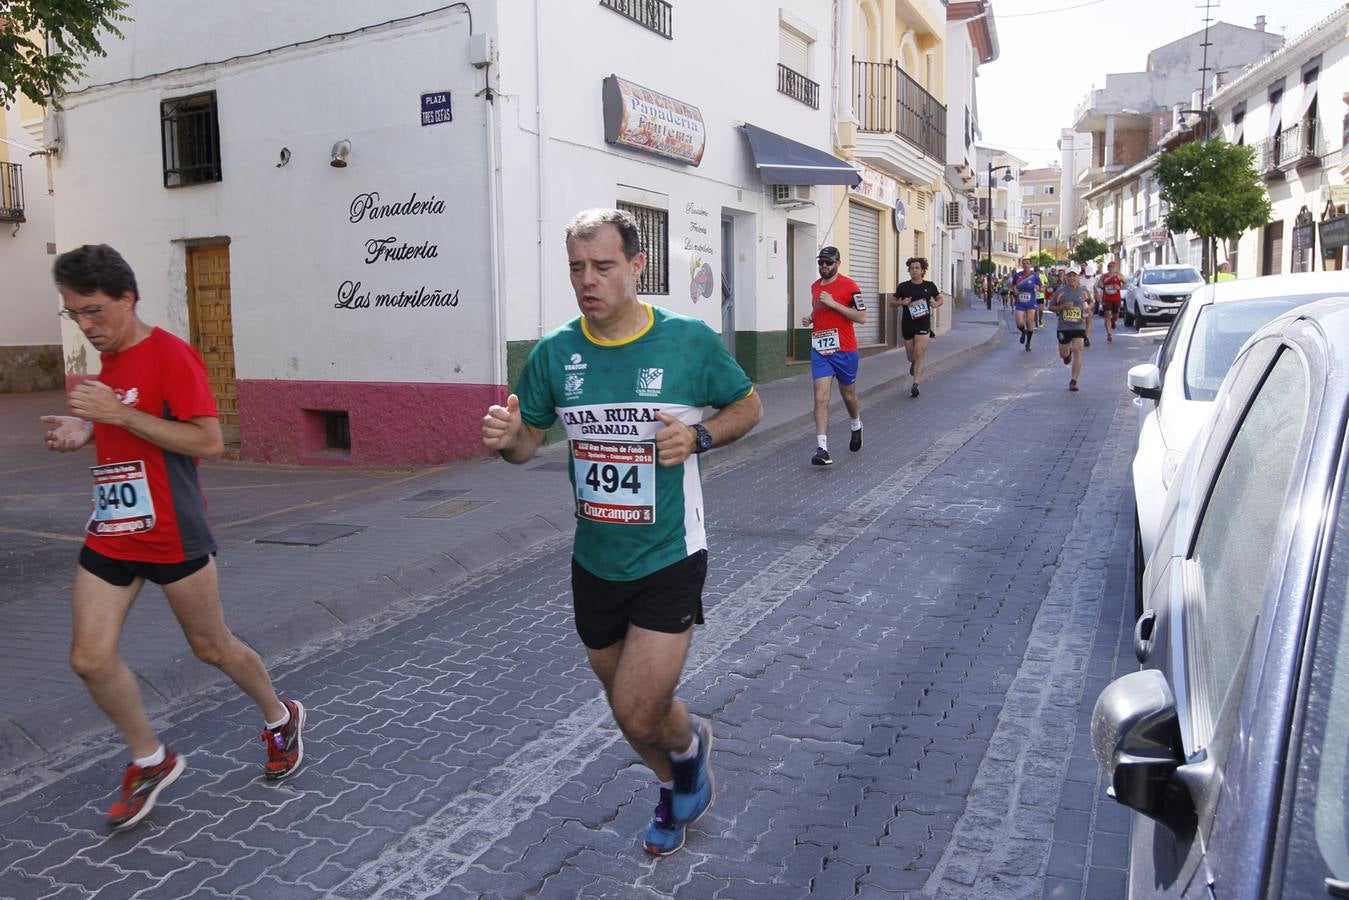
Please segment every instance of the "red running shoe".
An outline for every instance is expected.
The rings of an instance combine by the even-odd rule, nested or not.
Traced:
[[[1075,379],[1071,379],[1069,385],[1068,390],[1074,392],[1079,390],[1077,380]]]
[[[166,745],[164,761],[157,766],[141,767],[133,763],[128,765],[124,773],[120,798],[110,807],[106,820],[109,827],[118,831],[131,828],[144,818],[153,808],[161,790],[173,783],[185,769],[185,759]]]
[[[298,769],[303,758],[302,733],[305,721],[305,709],[298,700],[284,700],[283,704],[290,714],[290,719],[278,729],[265,729],[260,735],[267,747],[267,758],[264,769],[266,780],[278,780],[288,777]]]

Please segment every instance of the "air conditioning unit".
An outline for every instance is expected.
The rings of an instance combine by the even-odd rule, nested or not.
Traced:
[[[46,110],[42,124],[42,132],[41,141],[44,149],[54,153],[60,151],[63,141],[63,124],[61,110]]]
[[[812,191],[812,185],[794,185],[776,184],[771,186],[772,190],[773,202],[774,206],[796,206],[813,204]]]

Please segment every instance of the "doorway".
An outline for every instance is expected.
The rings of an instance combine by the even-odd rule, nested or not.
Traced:
[[[721,221],[722,255],[721,280],[721,328],[723,342],[734,358],[736,347],[735,330],[734,286],[735,282],[734,259],[734,221],[729,217],[723,217]]]
[[[1272,222],[1265,227],[1263,238],[1261,275],[1279,274],[1281,270],[1283,237],[1283,220]]]
[[[222,434],[227,445],[240,443],[240,431],[236,392],[232,323],[229,251],[228,244],[187,246],[186,261],[190,341],[205,363],[209,385],[217,403]]]

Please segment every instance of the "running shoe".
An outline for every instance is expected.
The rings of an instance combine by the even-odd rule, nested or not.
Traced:
[[[920,395],[919,388],[917,384],[913,384],[911,388],[911,397],[916,398]]]
[[[1089,338],[1088,337],[1084,337],[1084,348],[1089,347],[1090,347],[1091,343]]]
[[[1113,342],[1113,334],[1108,332],[1107,335],[1107,342]]]
[[[660,799],[644,837],[644,850],[650,854],[657,856],[667,856],[679,850],[685,843],[685,825],[675,822],[672,815],[672,790],[661,787],[660,792]]]
[[[862,447],[863,440],[861,427],[851,431],[849,446],[850,452],[858,452]]]
[[[691,716],[691,725],[699,738],[698,751],[692,759],[681,761],[670,760],[674,786],[671,801],[671,819],[681,825],[694,822],[704,814],[713,802],[714,783],[710,760],[710,752],[712,748],[712,733],[708,722]]]
[[[828,451],[823,448],[818,448],[811,460],[812,465],[823,466],[832,465],[833,461]]]
[[[1026,344],[1026,338],[1027,334],[1024,329],[1019,329],[1019,344]],[[913,374],[911,370],[910,374]]]
[[[1071,363],[1071,355],[1065,357],[1061,357],[1063,364],[1068,365]]]
[[[164,760],[157,766],[141,767],[132,762],[124,772],[120,796],[110,808],[106,820],[109,827],[118,831],[131,828],[144,818],[153,808],[160,792],[175,781],[185,769],[185,759],[166,745]]]
[[[289,720],[278,729],[265,729],[260,735],[267,747],[267,758],[264,768],[266,780],[280,780],[293,774],[299,767],[303,758],[302,732],[305,722],[305,709],[298,700],[284,700],[283,704],[290,714]]]
[[[1069,385],[1068,390],[1075,392],[1079,390],[1078,383],[1076,379],[1071,379]]]

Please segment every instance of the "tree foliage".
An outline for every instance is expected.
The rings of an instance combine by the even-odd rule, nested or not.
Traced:
[[[1077,243],[1070,258],[1075,262],[1080,264],[1101,258],[1109,252],[1110,248],[1106,243],[1094,237],[1088,236]]]
[[[59,96],[64,88],[82,74],[85,60],[91,55],[106,56],[100,41],[107,36],[123,37],[114,23],[131,21],[123,12],[128,4],[122,0],[0,0],[0,106],[8,106],[21,93],[39,105]],[[44,34],[49,46],[44,47]]]
[[[1271,206],[1253,166],[1254,148],[1227,143],[1218,136],[1207,142],[1190,142],[1163,154],[1159,159],[1156,170],[1162,197],[1170,207],[1164,222],[1171,232],[1194,232],[1209,241],[1218,237],[1235,242],[1245,230],[1268,224]]]
[[[996,266],[990,259],[984,258],[979,260],[976,266],[976,273],[980,275],[989,274],[993,274],[996,270]]]
[[[1054,254],[1047,250],[1040,250],[1033,254],[1029,257],[1033,266],[1037,267],[1046,268],[1054,266],[1056,262]]]

